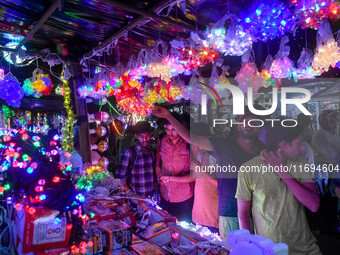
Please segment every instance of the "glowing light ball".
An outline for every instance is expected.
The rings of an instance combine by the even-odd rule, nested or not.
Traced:
[[[4,80],[0,80],[0,98],[1,98],[6,101],[7,104],[14,107],[19,107],[22,99],[24,95],[24,92],[15,76],[14,77],[12,73],[8,73],[4,76]]]
[[[254,94],[256,94],[258,90],[262,87],[263,80],[260,74],[259,73],[255,63],[251,62],[247,62],[243,64],[241,68],[237,73],[235,77],[235,78],[238,83],[241,90],[246,94],[248,90],[248,87],[252,87],[253,89]]]
[[[251,34],[245,32],[243,26],[238,24],[239,19],[236,15],[232,14],[227,14],[219,21],[215,25],[210,31],[209,28],[206,34],[207,40],[202,43],[209,45],[215,49],[219,50],[222,54],[227,55],[233,55],[240,56],[244,53],[251,48],[253,41]],[[225,24],[228,19],[230,24],[227,30],[224,28]]]
[[[280,79],[287,78],[291,78],[293,73],[295,70],[293,62],[287,57],[282,58],[284,59],[275,59],[273,62],[271,67],[270,68],[269,72],[274,79]]]
[[[265,41],[270,40],[283,35],[288,32],[294,29],[295,25],[295,17],[290,11],[284,3],[277,0],[266,0],[264,1],[255,1],[254,5],[249,9],[248,14],[241,13],[241,17],[242,21],[245,31],[251,33],[256,39]]]
[[[322,45],[317,48],[312,65],[313,69],[318,73],[326,72],[328,71],[330,67],[335,67],[338,61],[339,63],[340,59],[340,49],[334,39],[330,38],[325,45]]]
[[[281,80],[275,79],[272,77],[271,76],[269,72],[267,72],[269,71],[265,69],[264,68],[260,74],[262,77],[263,81],[263,85],[266,89],[267,88],[271,86],[272,87],[276,87],[278,88],[281,84],[282,83]]]
[[[19,54],[16,54],[12,52],[7,51],[3,51],[3,55],[6,61],[10,63],[11,64],[19,64],[23,63],[26,59],[26,57],[20,57]],[[12,49],[15,49],[19,44],[19,42],[17,42],[13,41],[6,44],[5,47]],[[13,60],[15,60],[15,63],[13,63],[11,55],[11,54],[15,54],[15,58]],[[23,46],[22,45],[21,50],[25,51],[27,50],[25,46]]]
[[[142,101],[147,104],[152,105],[156,103],[158,99],[158,95],[156,91],[154,90],[153,90],[149,92],[148,95],[143,98]]]
[[[153,62],[149,64],[147,68],[147,72],[149,77],[156,77],[160,78],[165,81],[168,82],[170,81],[172,76],[170,73],[171,70],[169,66],[165,64],[156,62]]]
[[[301,0],[291,0],[291,4],[294,8],[294,11],[297,17],[297,25],[304,29],[310,28],[317,29],[321,26],[322,20],[328,19],[332,21],[338,20],[340,16],[339,9],[339,3],[333,0],[315,0],[311,1]]]
[[[106,128],[100,125],[96,128],[98,129],[90,129],[89,132],[91,134],[97,134],[100,138],[101,136],[105,136],[105,135],[107,132]]]
[[[93,120],[93,119],[103,122],[107,122],[109,120],[110,116],[107,112],[98,112],[94,114],[88,114],[89,120]]]
[[[171,86],[169,90],[169,97],[175,100],[177,100],[182,93],[182,92],[179,88],[178,86]]]

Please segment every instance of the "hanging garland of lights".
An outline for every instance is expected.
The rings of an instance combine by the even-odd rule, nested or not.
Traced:
[[[339,10],[339,3],[333,0],[315,0],[311,1],[299,0],[291,0],[291,4],[294,8],[294,10],[298,20],[297,23],[298,26],[304,29],[310,28],[317,29],[321,26],[322,20],[327,19],[334,22],[339,19],[340,15]]]
[[[271,40],[293,30],[296,24],[295,21],[295,17],[290,11],[284,3],[277,0],[272,1],[267,0],[263,1],[256,1],[253,5],[249,10],[247,14],[241,12],[241,19],[245,30],[253,35],[256,39],[264,41]]]
[[[65,92],[64,97],[64,106],[66,110],[67,115],[67,119],[64,128],[63,126],[62,139],[62,143],[61,141],[63,151],[71,153],[74,149],[74,140],[73,142],[74,136],[74,132],[75,116],[72,110],[71,101],[71,90],[69,86],[68,82],[64,77],[62,74],[63,85],[64,91]]]

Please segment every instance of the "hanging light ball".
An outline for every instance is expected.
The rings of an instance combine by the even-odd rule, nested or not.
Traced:
[[[23,57],[24,54],[20,54],[22,56],[19,56],[19,54],[16,54],[14,52],[8,51],[3,51],[3,55],[6,61],[10,63],[11,64],[19,64],[23,63],[26,59],[26,57]],[[5,47],[12,49],[15,49],[19,44],[19,42],[17,42],[13,41],[6,44]],[[21,50],[25,51],[27,50],[25,46],[23,46],[22,45]],[[14,59],[14,63],[13,61]]]

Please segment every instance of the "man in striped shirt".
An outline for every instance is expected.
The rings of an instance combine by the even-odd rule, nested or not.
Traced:
[[[135,144],[131,147],[127,149],[121,154],[120,161],[117,168],[116,174],[116,178],[120,178],[124,186],[129,192],[130,190],[138,195],[146,198],[153,195],[154,191],[155,172],[154,171],[154,156],[152,151],[149,145],[150,143],[152,128],[148,122],[143,121],[137,123],[134,127],[134,131],[136,139]]]

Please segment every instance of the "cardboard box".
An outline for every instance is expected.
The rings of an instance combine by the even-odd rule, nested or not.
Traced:
[[[185,229],[182,227],[178,225],[172,225],[168,227],[171,229],[172,240],[171,245],[172,243],[172,247],[178,248],[180,246],[190,246],[200,242],[205,242],[208,240],[203,237],[198,234],[198,233]],[[191,252],[185,254],[192,255],[201,255],[206,254],[210,255],[225,254],[223,255],[230,254],[228,250],[218,246],[215,246],[207,252],[199,247]]]
[[[108,255],[133,255],[132,252],[128,251],[127,249],[123,248],[124,249],[120,249],[110,252],[105,253]]]
[[[41,207],[42,208],[36,208],[36,212],[32,215],[27,212],[24,208],[21,211],[15,210],[15,221],[16,229],[18,240],[20,240],[22,244],[22,248],[19,252],[25,253],[42,250],[51,249],[63,248],[68,246],[72,228],[68,227],[67,228],[67,224],[65,214],[56,221],[56,217],[59,215],[59,211],[49,209]]]
[[[146,228],[146,230],[140,235],[144,238],[151,241],[161,247],[168,244],[172,242],[171,230],[164,222],[160,222]]]
[[[103,201],[99,201],[97,202],[107,208],[112,209],[114,212],[119,205],[116,201],[108,200],[101,200]]]
[[[130,211],[125,214],[119,217],[119,219],[126,223],[127,224],[133,227],[136,226],[136,221],[132,212]]]
[[[149,223],[153,225],[154,224],[159,222],[163,222],[168,225],[169,224],[175,224],[179,221],[178,220],[175,216],[173,216],[169,213],[163,210],[159,209],[158,209],[154,206],[148,203],[139,201],[141,202],[138,203],[137,210],[140,214],[143,214],[148,211],[150,212],[150,219]]]
[[[83,226],[83,229],[87,238],[87,241],[91,241],[93,242],[93,246],[91,247],[87,247],[87,254],[91,255],[94,253],[104,252],[103,251],[106,244],[106,238],[104,233],[102,233],[96,224],[88,224]]]
[[[64,248],[56,249],[52,249],[40,251],[35,252],[34,254],[37,255],[67,255],[71,254],[70,249],[70,247],[66,247]]]
[[[147,241],[139,243],[129,246],[135,252],[140,255],[151,255],[149,254],[156,255],[164,255],[168,254],[167,252],[155,244],[150,241]]]
[[[111,209],[107,208],[104,206],[100,204],[95,205],[97,206],[91,206],[87,207],[87,210],[90,211],[94,212],[97,216],[98,214],[99,220],[97,221],[102,221],[111,219],[115,219],[116,217],[116,212],[112,211]],[[93,219],[92,217],[91,220]]]
[[[101,229],[102,233],[105,233],[106,241],[106,250],[110,251],[115,250],[126,247],[131,244],[132,240],[132,227],[127,224],[123,222],[116,220],[106,220],[108,221],[103,221],[96,223],[98,227],[100,231]]]

